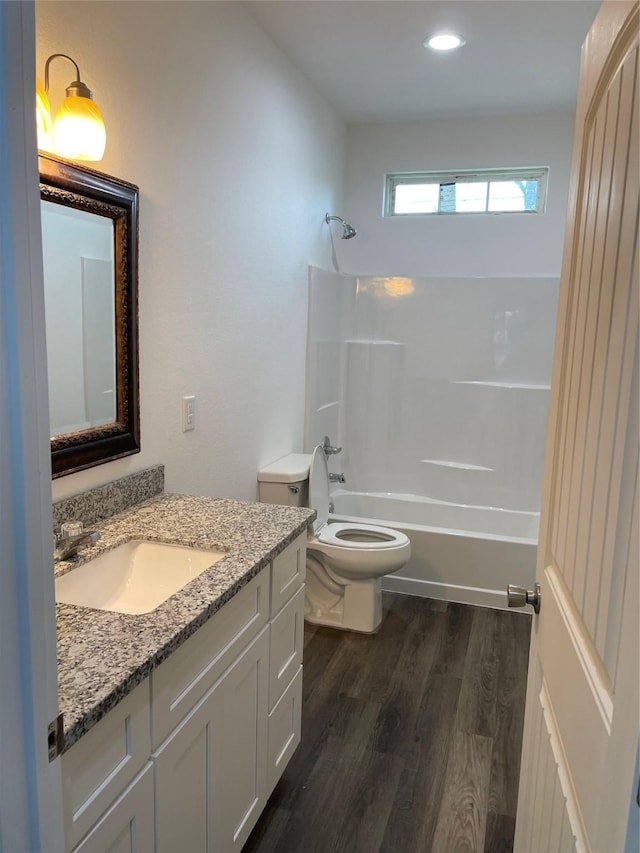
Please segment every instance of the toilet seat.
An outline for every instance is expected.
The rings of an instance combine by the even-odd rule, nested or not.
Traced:
[[[325,524],[316,532],[315,537],[318,542],[343,548],[354,548],[360,550],[383,550],[404,545],[408,541],[406,535],[398,531],[380,526],[355,523],[330,522]]]
[[[341,527],[353,530],[355,525],[328,524],[326,538],[310,534],[307,543],[307,552],[309,556],[325,555],[325,568],[334,580],[342,584],[352,582],[378,582],[378,579],[401,568],[410,559],[410,540],[403,534],[398,532],[392,541],[386,542],[369,543],[369,548],[363,548],[361,543],[342,541],[333,536],[330,528]],[[367,534],[372,529],[363,524],[363,529]],[[377,528],[386,532],[392,532],[385,528]]]

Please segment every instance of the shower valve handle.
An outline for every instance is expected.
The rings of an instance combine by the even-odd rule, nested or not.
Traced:
[[[334,455],[339,453],[342,451],[342,447],[338,447],[332,446],[329,436],[324,436],[323,439],[322,446],[325,456],[329,457],[330,455]]]

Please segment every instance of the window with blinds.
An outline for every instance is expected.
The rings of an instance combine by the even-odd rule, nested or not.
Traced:
[[[536,214],[543,213],[545,208],[548,171],[547,167],[473,170],[453,172],[420,172],[387,174],[385,182],[384,216],[420,216],[434,214],[483,214],[516,213]]]

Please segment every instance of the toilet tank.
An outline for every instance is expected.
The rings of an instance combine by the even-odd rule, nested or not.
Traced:
[[[311,454],[294,453],[288,455],[265,467],[258,472],[258,501],[263,502],[291,506],[308,506],[308,482]]]

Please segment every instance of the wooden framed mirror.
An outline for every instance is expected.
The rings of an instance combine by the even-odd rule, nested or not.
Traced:
[[[139,451],[138,306],[138,186],[56,157],[40,154],[39,158],[50,412],[50,426],[53,479]]]

